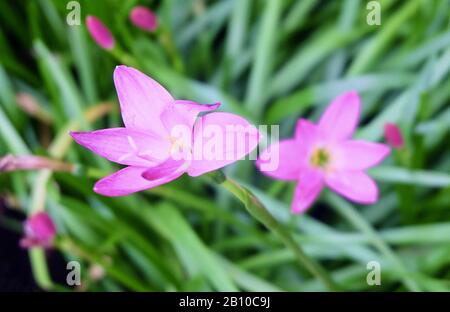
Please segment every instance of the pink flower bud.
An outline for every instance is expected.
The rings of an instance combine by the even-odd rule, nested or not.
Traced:
[[[27,219],[24,223],[24,227],[25,237],[21,239],[20,244],[23,248],[28,248],[38,246],[48,248],[52,246],[54,238],[56,234],[56,229],[54,224],[52,220],[49,215],[45,212],[38,212]]]
[[[152,32],[156,29],[158,25],[157,20],[157,16],[149,9],[143,6],[135,6],[131,11],[129,17],[132,23],[137,27],[142,29],[146,31]]]
[[[109,30],[99,19],[94,16],[87,16],[86,20],[86,24],[89,32],[98,45],[107,50],[109,50],[113,48],[115,44],[115,40],[113,36]]]
[[[404,144],[404,142],[402,134],[400,129],[396,124],[390,123],[386,123],[384,126],[384,132],[385,138],[388,144],[390,145],[394,148],[402,148]]]

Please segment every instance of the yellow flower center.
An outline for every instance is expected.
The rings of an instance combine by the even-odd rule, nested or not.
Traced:
[[[321,148],[317,148],[312,154],[310,160],[312,166],[320,168],[326,168],[329,163],[330,159],[330,155],[328,151],[325,149]]]

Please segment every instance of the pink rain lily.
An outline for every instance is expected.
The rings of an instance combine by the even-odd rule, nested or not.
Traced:
[[[388,144],[394,148],[402,148],[404,144],[403,136],[400,129],[396,124],[390,123],[386,123],[384,126],[384,132],[385,138]]]
[[[155,31],[158,25],[157,18],[157,16],[149,9],[143,6],[136,6],[131,10],[130,15],[129,17],[132,23],[137,27],[149,32],[151,32]]]
[[[305,119],[300,119],[297,123],[294,138],[283,140],[269,147],[262,153],[257,161],[257,167],[267,175],[276,179],[298,181],[291,207],[292,213],[301,213],[308,209],[319,195],[325,185],[329,186],[334,191],[355,202],[363,204],[371,204],[377,201],[378,195],[377,185],[364,171],[382,161],[390,152],[389,147],[383,144],[351,139],[358,122],[360,113],[360,98],[356,92],[349,92],[336,97],[323,114],[317,125]],[[264,165],[270,158],[279,156],[279,166],[274,170],[264,170]]]
[[[56,228],[52,220],[49,215],[45,212],[39,212],[29,217],[25,222],[24,227],[25,237],[21,239],[20,244],[23,248],[27,248],[39,246],[40,247],[49,248],[53,245],[53,241],[56,234]]]
[[[92,37],[98,45],[104,49],[109,50],[113,49],[115,44],[115,40],[109,29],[105,26],[101,20],[94,16],[87,16],[86,21],[87,28]]]
[[[220,112],[198,115],[217,109],[220,104],[204,105],[185,100],[175,100],[159,83],[135,69],[121,65],[114,70],[114,81],[120,104],[122,117],[125,127],[99,130],[91,132],[71,132],[71,136],[81,145],[109,160],[128,166],[98,181],[94,187],[94,191],[105,196],[122,196],[161,185],[180,177],[185,171],[191,176],[198,176],[232,163],[250,153],[258,144],[260,136],[255,127],[242,117],[230,113]],[[243,141],[227,140],[240,137]]]

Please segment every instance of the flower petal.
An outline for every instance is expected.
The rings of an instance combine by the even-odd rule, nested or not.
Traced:
[[[198,118],[194,128],[193,157],[191,165],[188,170],[188,174],[192,176],[196,176],[218,169],[234,162],[242,158],[253,150],[259,142],[260,136],[258,130],[245,119],[239,116],[230,113],[214,112]]]
[[[168,133],[171,133],[176,126],[186,126],[191,133],[195,122],[199,113],[213,110],[217,109],[220,105],[220,103],[210,104],[200,104],[192,101],[184,100],[175,100],[172,104],[165,108],[161,116],[161,119]]]
[[[183,174],[183,172],[171,175],[165,175],[158,179],[150,180],[145,179],[142,175],[148,168],[130,166],[120,170],[98,181],[94,187],[94,191],[99,194],[106,196],[123,196],[154,187],[167,183],[177,178]]]
[[[303,168],[305,169],[300,170],[298,183],[295,190],[294,197],[292,203],[291,209],[292,213],[303,213],[309,208],[319,195],[323,187],[324,183],[323,174],[317,170]]]
[[[319,126],[305,119],[299,119],[296,126],[295,133],[295,139],[298,143],[299,148],[298,153],[299,156],[297,161],[302,162],[302,165],[307,165],[307,161],[309,157],[310,152],[315,146],[325,144],[325,138]]]
[[[331,189],[349,199],[355,202],[363,204],[372,204],[376,202],[378,198],[378,189],[376,184],[371,177],[370,177],[365,173],[361,171],[343,171],[330,174],[326,176],[326,182]]]
[[[347,139],[351,137],[358,123],[360,112],[360,99],[358,94],[354,91],[343,94],[335,98],[322,115],[319,122],[319,126],[328,138],[335,140]]]
[[[369,168],[378,164],[390,153],[390,149],[386,144],[375,143],[359,140],[349,140],[338,144],[334,149],[333,154],[333,165],[339,170],[361,170]]]
[[[184,173],[187,167],[188,163],[183,159],[177,160],[170,158],[164,162],[156,166],[147,169],[142,175],[145,179],[150,180],[155,180],[160,179],[166,176],[170,176],[180,172]]]
[[[286,140],[282,140],[273,144],[268,147],[260,154],[258,160],[255,162],[258,169],[268,176],[276,179],[285,180],[297,180],[301,166],[300,166],[298,150],[299,150],[299,145],[295,139],[288,139]]]
[[[128,128],[144,130],[149,130],[159,134],[162,134],[166,132],[160,119],[160,116],[164,109],[174,101],[171,95],[157,82],[136,69],[122,65],[115,68],[114,75],[114,80],[121,108],[122,117],[125,125]]]
[[[165,160],[169,154],[170,142],[164,138],[162,138],[149,132],[128,129],[126,128],[111,128],[89,132],[71,132],[70,134],[78,144],[109,160],[123,165],[140,166],[153,166]]]

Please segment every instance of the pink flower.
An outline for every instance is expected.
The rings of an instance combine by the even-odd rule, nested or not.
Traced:
[[[151,10],[143,6],[135,6],[131,11],[129,17],[132,23],[139,28],[140,28],[146,31],[153,32],[157,27],[158,26],[157,17]]]
[[[87,16],[86,21],[87,28],[92,37],[98,45],[107,50],[111,50],[115,44],[115,40],[113,36],[109,30],[97,17],[93,16]]]
[[[257,161],[257,166],[267,175],[276,179],[285,180],[294,180],[298,182],[291,207],[293,213],[300,213],[309,208],[318,196],[325,185],[329,186],[334,191],[357,203],[370,204],[377,201],[378,191],[376,183],[363,171],[381,162],[389,154],[390,150],[386,145],[359,140],[350,140],[357,125],[360,112],[360,98],[356,92],[349,92],[335,98],[321,117],[317,125],[303,118],[297,122],[295,137],[291,139],[282,140],[266,149]],[[268,159],[279,156],[279,166],[274,170],[263,170]]]
[[[157,82],[135,69],[121,65],[114,70],[114,80],[121,108],[121,113],[125,127],[99,130],[91,132],[70,132],[77,143],[106,158],[111,161],[128,166],[98,181],[93,188],[95,192],[108,196],[121,196],[162,185],[179,177],[186,172],[191,176],[198,176],[225,166],[245,156],[256,147],[260,138],[258,131],[243,118],[232,113],[216,112],[197,117],[201,113],[205,113],[216,109],[221,104],[204,105],[185,100],[176,100]]]
[[[404,142],[402,134],[400,129],[396,124],[390,123],[386,123],[384,126],[384,132],[385,138],[388,144],[390,145],[394,148],[402,148],[404,144]]]
[[[20,244],[23,248],[28,248],[38,246],[48,248],[52,246],[54,238],[56,234],[56,229],[54,224],[52,220],[49,215],[45,212],[38,212],[30,217],[25,221],[24,226],[25,237],[21,239]]]

